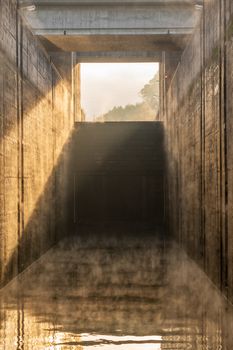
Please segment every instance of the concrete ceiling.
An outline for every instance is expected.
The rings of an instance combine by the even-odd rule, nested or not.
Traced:
[[[196,1],[190,0],[153,0],[149,1],[129,0],[70,0],[66,1],[58,0],[37,0],[33,1],[20,1],[20,12],[33,31],[40,39],[49,52],[78,52],[81,61],[95,61],[113,60],[115,52],[116,59],[125,61],[129,60],[136,61],[145,60],[149,61],[159,59],[162,51],[182,51],[185,46],[190,35],[198,22],[200,11]]]

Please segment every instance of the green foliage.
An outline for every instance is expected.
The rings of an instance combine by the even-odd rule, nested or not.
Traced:
[[[155,120],[156,114],[146,103],[139,103],[135,105],[128,105],[124,107],[118,106],[120,107],[115,107],[110,111],[101,117],[97,118],[97,121],[109,122],[112,121],[146,121]]]
[[[142,103],[138,103],[134,105],[128,105],[124,107],[120,106],[116,106],[111,110],[104,115],[96,119],[96,121],[108,122],[115,121],[151,121],[155,120],[159,107],[159,74],[157,73],[143,88],[140,92],[141,98],[142,96],[143,101]]]
[[[142,97],[145,103],[147,103],[149,107],[153,109],[154,110],[158,109],[159,101],[159,73],[158,73],[148,82],[150,83],[146,84],[140,92],[140,94]]]

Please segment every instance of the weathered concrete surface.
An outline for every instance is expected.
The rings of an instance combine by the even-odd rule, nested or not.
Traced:
[[[201,23],[194,33],[193,37],[182,56],[178,67],[174,76],[165,83],[166,87],[164,117],[166,127],[168,179],[168,204],[170,216],[169,224],[172,231],[181,244],[185,246],[190,255],[196,259],[211,278],[224,292],[233,301],[233,222],[232,218],[233,202],[233,178],[232,174],[233,162],[232,132],[233,128],[232,120],[233,102],[232,96],[233,82],[233,42],[232,19],[233,13],[232,4],[226,0],[222,1],[216,0],[211,2],[205,1]]]
[[[73,53],[73,57],[75,60],[76,64],[85,63],[127,63],[142,62],[140,63],[149,62],[159,62],[161,59],[161,54],[158,52],[153,53],[153,52],[142,51],[138,52],[136,51],[128,52],[122,51],[116,52],[112,52],[106,51],[108,52],[81,52]],[[71,62],[72,54],[69,52],[54,51],[50,51],[50,56],[56,67],[61,72],[62,76],[66,80],[71,84],[72,79],[72,75],[70,63]]]
[[[53,4],[53,6],[44,4],[37,4],[35,11],[29,11],[22,9],[23,14],[33,30],[37,34],[64,34],[64,30],[67,34],[85,34],[89,35],[94,34],[164,34],[189,34],[191,30],[195,27],[197,16],[194,5],[165,5],[167,4],[145,5],[141,2],[140,5],[130,6],[117,4],[109,6],[100,4],[92,5],[83,5],[70,6],[64,3],[60,6]]]
[[[135,51],[148,50],[154,51],[171,50],[176,50],[185,46],[187,36],[192,33],[199,17],[199,12],[196,8],[194,3],[188,2],[134,2],[98,2],[91,3],[85,2],[40,2],[35,2],[36,6],[35,11],[29,11],[23,6],[21,12],[32,29],[35,34],[41,37],[48,50],[55,48],[66,51],[128,51],[137,50]],[[133,34],[134,40],[131,39]]]
[[[154,36],[149,34],[145,35],[131,34],[133,35],[89,35],[58,35],[39,35],[39,38],[48,51],[66,51],[71,52],[71,51],[96,53],[103,52],[111,52],[109,53],[124,51],[126,55],[128,52],[137,51],[152,52],[150,53],[165,51],[176,51],[184,48],[187,43],[187,35],[181,35],[173,36],[168,34],[164,37],[162,34]]]
[[[73,122],[71,110],[71,98],[70,85],[64,83],[37,40],[23,24],[17,14],[15,0],[5,0],[0,2],[0,283],[18,273],[59,239],[61,231],[57,232],[56,225],[60,226],[64,216],[63,204],[64,200],[63,188],[64,186],[62,177],[65,171],[64,160],[61,155],[70,132]]]
[[[99,52],[79,52],[76,54],[77,60],[77,62],[82,63],[111,63],[109,62],[118,63],[124,63],[143,62],[141,63],[148,62],[160,62],[161,60],[161,52],[143,51],[113,51],[115,52],[109,51],[103,51]]]
[[[198,3],[202,3],[202,1],[190,0],[67,0],[66,2],[65,0],[65,5],[106,5],[113,6],[121,4],[134,6],[135,4],[138,5],[172,5],[193,5]],[[37,5],[35,6],[42,5],[50,6],[59,5],[63,5],[64,7],[64,0],[33,0],[33,4]],[[23,0],[19,0],[19,2],[21,6],[25,6],[25,1]]]

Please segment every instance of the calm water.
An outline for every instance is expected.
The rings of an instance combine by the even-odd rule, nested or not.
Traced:
[[[91,230],[80,237],[66,239],[45,255],[19,278],[5,288],[0,295],[0,349],[9,350],[14,349],[31,350],[35,349],[122,350],[190,349],[207,350],[233,349],[233,331],[232,312],[199,268],[176,246],[170,242],[165,243],[149,233],[142,232],[140,236],[120,234],[104,233],[93,236]]]

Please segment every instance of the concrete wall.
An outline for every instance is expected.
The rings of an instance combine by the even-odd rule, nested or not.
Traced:
[[[15,0],[0,0],[0,7],[0,279],[3,283],[23,269],[38,257],[62,236],[61,224],[64,218],[64,188],[65,156],[64,149],[73,124],[73,118],[71,112],[71,97],[70,86],[61,78],[37,40],[22,22],[17,13]]]
[[[204,1],[203,14],[200,25],[196,30],[180,60],[178,67],[167,89],[165,108],[163,112],[166,130],[167,159],[168,171],[168,207],[170,218],[170,230],[187,250],[190,255],[196,259],[216,285],[220,287],[229,298],[233,301],[233,172],[233,146],[231,141],[233,136],[233,20],[233,8],[231,3],[226,0]]]

